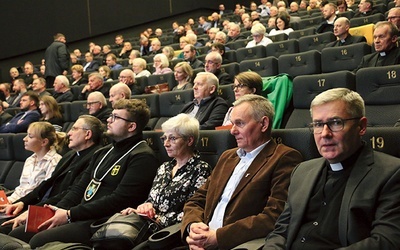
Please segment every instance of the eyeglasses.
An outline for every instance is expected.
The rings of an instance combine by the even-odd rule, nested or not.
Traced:
[[[77,127],[73,126],[74,127],[71,127],[70,131],[74,132],[75,131],[79,130],[80,129],[85,130],[89,130],[89,129],[81,127]]]
[[[388,22],[389,21],[393,19],[400,18],[400,16],[389,16],[391,17],[387,17]]]
[[[182,138],[182,137],[171,136],[169,137],[165,136],[161,136],[160,138],[163,144],[164,143],[167,141],[169,141],[169,142],[174,144],[175,142],[176,144],[176,140]]]
[[[121,117],[115,114],[110,114],[109,118],[111,119],[111,122],[115,122],[116,119],[120,119],[125,121],[128,122],[134,122],[134,121]]]
[[[208,60],[210,61],[205,61],[205,65],[206,64],[213,65],[218,63]]]
[[[90,102],[86,103],[86,106],[91,106],[97,103],[101,103],[98,101],[94,101],[96,102]]]
[[[232,90],[235,90],[236,88],[241,89],[245,87],[249,87],[247,85],[240,83],[242,84],[232,85]]]
[[[337,132],[343,130],[344,126],[346,121],[353,120],[361,119],[361,117],[356,117],[354,118],[345,119],[337,118],[333,119],[326,122],[316,122],[310,123],[309,128],[311,132],[311,133],[318,134],[322,133],[322,132],[324,128],[326,124],[332,132]]]
[[[120,76],[117,78],[122,79],[124,79],[130,77],[128,76]]]

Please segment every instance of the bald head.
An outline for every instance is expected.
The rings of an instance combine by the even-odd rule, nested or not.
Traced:
[[[130,99],[131,95],[131,91],[129,87],[125,84],[121,82],[119,82],[111,87],[109,91],[109,101],[112,105],[112,107],[114,107],[114,103],[117,101],[121,99]]]

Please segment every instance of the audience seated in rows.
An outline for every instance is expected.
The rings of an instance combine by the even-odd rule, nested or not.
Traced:
[[[109,96],[109,90],[110,86],[104,84],[103,76],[99,73],[91,73],[89,76],[89,81],[87,85],[83,88],[79,96],[79,100],[86,100],[88,96],[91,92],[97,91],[101,92],[107,99]]]
[[[68,146],[71,150],[64,155],[55,167],[51,177],[43,181],[34,189],[11,204],[0,206],[6,214],[20,215],[19,216],[2,224],[0,230],[3,233],[8,233],[13,229],[26,222],[28,205],[35,205],[42,206],[45,204],[54,204],[61,200],[68,192],[70,187],[78,182],[82,176],[83,172],[88,166],[94,152],[100,148],[103,131],[103,127],[100,121],[95,117],[87,115],[81,115],[73,125],[71,129],[68,133],[69,142]]]

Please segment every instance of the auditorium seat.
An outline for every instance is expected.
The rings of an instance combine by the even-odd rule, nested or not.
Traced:
[[[324,48],[321,54],[321,69],[324,73],[340,71],[341,70],[348,70],[352,71],[358,67],[364,55],[371,54],[371,48],[368,44],[364,42],[365,43],[358,43],[345,46]]]
[[[13,140],[14,134],[10,133],[5,134],[5,133],[1,134],[0,135],[0,184],[4,183],[6,176],[11,168],[14,162],[14,152],[18,153],[18,151],[14,150],[13,144]]]
[[[312,27],[316,27],[321,23],[323,19],[322,15],[320,16],[305,18],[299,21],[299,30],[308,28]]]
[[[345,17],[350,20],[352,17],[353,19],[353,17],[355,13],[354,11],[344,11],[346,12],[341,12],[337,13],[337,16],[340,17]]]
[[[226,51],[224,55],[224,57],[228,60],[230,61],[228,62],[237,62],[236,53],[236,51],[234,50],[228,50],[230,51]]]
[[[274,43],[277,42],[288,40],[288,35],[284,33],[280,33],[280,34],[269,36],[270,35],[266,36],[274,42]]]
[[[380,21],[384,21],[385,19],[384,15],[382,13],[379,13],[368,16],[362,17],[354,17],[351,19],[350,20],[350,27],[356,27],[368,24],[374,24]]]
[[[235,62],[227,64],[225,64],[220,67],[221,71],[224,72],[228,73],[232,77],[237,75],[240,71],[239,70],[239,63]]]
[[[280,55],[285,54],[291,54],[298,53],[299,51],[299,44],[297,40],[293,39],[289,40],[271,43],[266,46],[266,57],[273,56],[277,58],[279,58]]]
[[[236,52],[237,62],[239,63],[244,60],[260,58],[259,59],[266,57],[266,51],[265,46],[260,45],[250,48],[241,48],[236,50]]]
[[[336,36],[331,32],[326,32],[324,33],[306,36],[299,38],[298,43],[299,41],[299,52],[304,52],[312,50],[322,51],[323,48],[325,48],[326,44],[330,43],[336,40]]]
[[[276,143],[281,144],[291,147],[299,151],[302,155],[304,161],[319,157],[321,157],[317,149],[314,139],[313,135],[307,126],[306,128],[302,128],[280,129],[273,129],[271,134],[272,138]]]
[[[177,85],[176,79],[175,81],[174,73],[172,72],[168,73],[159,75],[150,75],[148,78],[148,86],[152,86],[157,84],[168,83],[170,91],[171,90]]]
[[[311,103],[315,96],[324,91],[329,89],[341,87],[345,87],[350,89],[355,90],[356,86],[355,81],[355,76],[352,72],[346,71],[340,71],[338,72],[321,74],[311,75],[304,75],[295,77],[293,81],[293,103],[294,109],[289,118],[286,124],[285,128],[302,128],[307,127],[311,121],[311,117],[309,111]]]
[[[162,142],[160,138],[163,134],[163,132],[161,131],[143,131],[143,138],[152,149],[154,152],[161,165],[163,162],[170,161],[171,159],[167,154]]]
[[[304,75],[317,74],[321,73],[321,53],[316,50],[311,50],[311,51],[293,54],[281,55],[278,61],[279,68],[279,73],[285,73],[289,74],[293,78],[300,75]]]
[[[349,29],[349,33],[354,36],[363,36],[366,38],[367,42],[367,44],[371,46],[373,43],[373,38],[374,24],[367,24],[365,25],[360,26],[356,27],[353,27]]]
[[[196,148],[200,153],[201,159],[209,163],[212,168],[215,167],[221,154],[225,151],[229,149],[237,147],[237,143],[236,142],[235,137],[230,134],[230,130],[201,130],[199,139]]]
[[[141,95],[132,95],[131,98],[134,99],[138,99],[142,100],[149,106],[150,110],[150,118],[145,130],[153,130],[158,120],[160,115],[160,111],[159,94],[143,94]]]
[[[241,61],[239,67],[240,72],[251,71],[257,72],[260,76],[264,77],[277,75],[278,73],[278,59],[275,57],[268,57],[264,58],[256,59],[245,60]]]
[[[386,153],[396,157],[400,158],[400,129],[397,127],[369,127],[366,129],[366,133],[363,137],[363,140],[374,150]]]
[[[301,37],[310,35],[314,35],[316,32],[316,28],[314,27],[310,27],[308,28],[297,30],[295,30],[289,33],[289,35],[288,39],[299,39]]]
[[[159,98],[160,108],[160,117],[156,124],[155,128],[153,129],[159,129],[161,128],[161,124],[167,120],[167,119],[176,115],[181,111],[185,104],[193,101],[193,92],[192,88],[187,90],[177,91],[173,91],[161,93]]]
[[[366,116],[368,119],[368,126],[383,126],[392,127],[400,117],[400,65],[396,65],[392,66],[374,67],[366,68],[362,68],[356,72],[356,90],[361,95],[364,100],[366,109]]]
[[[243,48],[245,48],[249,40],[245,39],[239,39],[239,40],[225,44],[226,46],[227,47],[231,49],[231,50],[235,50]]]
[[[209,46],[204,46],[200,47],[196,47],[196,49],[199,54],[199,55],[203,55],[208,53],[208,51],[212,48]]]
[[[80,101],[75,101],[71,102],[71,107],[70,105],[71,111],[70,115],[71,123],[69,123],[67,127],[63,127],[63,131],[68,132],[69,130],[72,126],[74,122],[78,119],[80,115],[88,114],[88,111],[86,107],[86,100],[78,100]]]
[[[217,92],[218,96],[219,96],[224,99],[227,103],[229,107],[233,105],[232,104],[235,100],[235,94],[232,88],[233,86],[233,84],[229,84],[227,85],[220,85]]]

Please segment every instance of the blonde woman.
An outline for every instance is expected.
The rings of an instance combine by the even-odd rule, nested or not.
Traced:
[[[169,67],[169,62],[167,57],[163,54],[156,54],[153,59],[153,66],[155,69],[155,73],[154,71],[153,75],[157,75],[164,74],[172,72],[172,71]]]
[[[193,88],[193,84],[190,82],[193,75],[193,70],[189,63],[185,62],[179,62],[174,68],[174,75],[175,79],[178,83],[179,84],[172,89],[173,90],[184,90]]]
[[[23,139],[26,150],[32,151],[33,155],[27,158],[24,165],[20,179],[20,185],[16,187],[14,193],[8,197],[9,202],[12,203],[25,196],[35,188],[43,181],[50,178],[57,164],[62,157],[56,152],[61,146],[66,138],[64,134],[57,134],[53,126],[49,122],[45,122],[37,122],[31,123],[28,129],[27,134]]]

